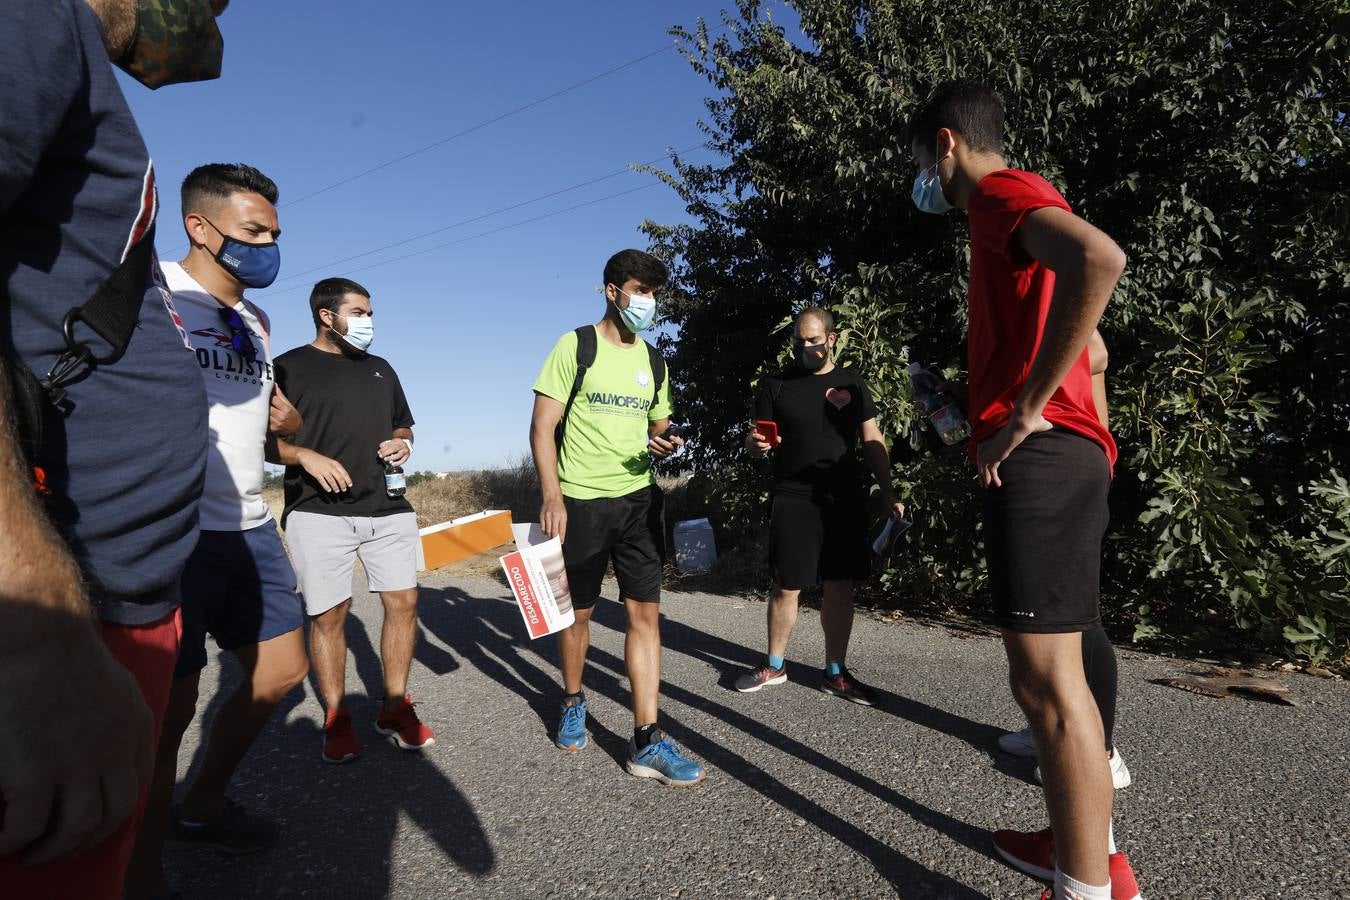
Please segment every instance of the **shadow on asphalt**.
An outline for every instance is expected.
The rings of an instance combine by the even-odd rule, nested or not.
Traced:
[[[396,884],[392,879],[393,842],[403,815],[434,840],[446,858],[470,875],[483,876],[493,871],[497,858],[471,801],[421,753],[401,751],[371,728],[384,692],[380,659],[359,617],[349,613],[346,630],[349,647],[366,694],[349,695],[347,702],[363,745],[359,760],[339,766],[321,762],[322,728],[308,717],[287,723],[289,713],[305,699],[299,686],[282,701],[268,729],[254,747],[283,748],[285,752],[268,754],[266,770],[256,751],[244,759],[230,794],[253,810],[280,819],[284,832],[280,844],[259,854],[231,858],[200,850],[171,851],[165,860],[172,881],[180,883],[188,862],[194,871],[207,859],[220,880],[210,896],[282,896],[281,889],[264,881],[280,857],[322,859],[321,870],[312,873],[302,893],[332,896],[387,896]],[[242,678],[239,665],[222,651],[220,688],[196,722],[208,726],[218,708]],[[198,770],[206,743],[203,733],[182,788]],[[432,652],[449,655],[419,639],[418,659]],[[458,662],[432,656],[445,672],[458,667]],[[296,848],[296,840],[318,842],[318,847]],[[288,837],[288,824],[307,823]],[[232,892],[221,895],[219,887],[233,882]],[[185,885],[184,896],[194,896],[191,887]]]
[[[920,726],[937,731],[964,742],[987,756],[992,767],[1007,776],[1032,785],[1033,763],[997,751],[997,739],[1007,730],[969,719],[883,689],[866,681],[878,698],[877,709]],[[745,647],[663,616],[661,628],[663,646],[707,663],[722,672],[717,685],[733,692],[737,676],[765,661],[763,651]],[[816,687],[821,683],[822,669],[787,660],[786,669],[790,682]],[[621,623],[609,627],[623,628]]]
[[[457,588],[422,589],[421,624],[469,663],[523,698],[540,718],[542,735],[550,740],[562,692],[552,674],[542,670],[537,663],[547,661],[556,667],[555,642],[541,643],[539,651],[519,637],[520,617],[514,603],[508,599],[474,597]],[[786,786],[742,756],[690,728],[668,712],[662,712],[662,727],[719,772],[738,781],[862,854],[891,885],[909,895],[975,899],[982,894],[911,859],[806,796]],[[916,821],[981,854],[993,858],[987,832],[917,802],[812,748],[712,699],[664,682],[662,695],[713,716],[746,734],[870,793]],[[759,658],[756,652],[663,617],[662,631],[665,648],[709,659],[714,651],[749,665]],[[890,694],[889,711],[932,727],[960,728],[962,740],[984,739],[987,728],[992,742],[1000,731]],[[630,702],[622,659],[591,646],[586,687],[627,708]],[[591,719],[589,724],[594,740],[621,766],[628,741]],[[591,622],[621,632],[625,624],[621,605],[601,602]],[[444,654],[420,641],[416,657],[421,660],[425,648]]]

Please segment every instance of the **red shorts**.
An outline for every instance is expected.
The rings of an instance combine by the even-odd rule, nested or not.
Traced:
[[[123,877],[129,861],[149,790],[148,783],[132,815],[102,844],[75,857],[37,866],[25,866],[16,857],[0,858],[0,895],[33,900],[75,898],[94,900],[118,900],[122,895]],[[181,633],[181,614],[176,610],[157,622],[142,626],[127,626],[103,623],[101,627],[104,641],[111,653],[138,681],[144,698],[155,717],[155,740],[157,744],[168,700]]]

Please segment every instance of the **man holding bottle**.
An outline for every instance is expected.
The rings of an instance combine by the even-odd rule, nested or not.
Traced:
[[[417,631],[417,550],[419,538],[416,516],[398,485],[386,485],[386,470],[406,463],[413,449],[413,419],[397,375],[388,361],[367,352],[375,333],[369,292],[355,281],[331,277],[316,284],[309,299],[317,335],[311,343],[285,353],[276,359],[276,380],[303,417],[303,429],[290,441],[278,441],[278,461],[286,465],[283,523],[311,623],[310,660],[326,710],[323,760],[335,764],[355,759],[361,751],[345,701],[346,638],[343,626],[351,604],[354,563],[359,554],[371,589],[380,594],[384,609],[381,643],[385,693],[375,728],[406,750],[419,750],[435,741],[431,730],[420,722],[406,689]]]

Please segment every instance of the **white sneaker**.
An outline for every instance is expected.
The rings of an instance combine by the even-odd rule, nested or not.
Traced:
[[[1114,789],[1118,790],[1128,787],[1132,782],[1132,777],[1119,750],[1115,749],[1109,759]],[[1033,774],[1034,780],[1038,783],[1042,783],[1040,766],[1037,766]]]
[[[1028,726],[1020,731],[1007,733],[999,737],[997,742],[1000,749],[1009,754],[1021,757],[1034,758],[1038,755],[1031,728]]]

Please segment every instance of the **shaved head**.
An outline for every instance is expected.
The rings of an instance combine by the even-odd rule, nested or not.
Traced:
[[[807,308],[799,314],[797,321],[799,334],[801,325],[808,321],[813,321],[820,326],[821,331],[827,335],[835,331],[835,319],[830,311],[821,307],[812,306]]]

